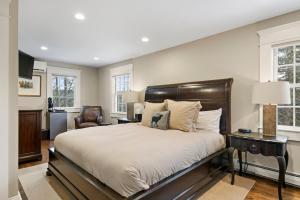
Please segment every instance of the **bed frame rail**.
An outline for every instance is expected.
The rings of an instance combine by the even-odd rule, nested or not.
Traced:
[[[77,199],[84,200],[88,199],[93,200],[156,200],[161,199],[165,200],[170,199],[185,199],[192,198],[199,195],[201,190],[208,185],[213,183],[219,180],[227,174],[228,164],[228,152],[226,148],[196,163],[190,167],[162,180],[152,186],[148,190],[140,192],[128,198],[123,197],[104,184],[57,151],[53,148],[49,148],[49,162],[47,175],[54,175]]]

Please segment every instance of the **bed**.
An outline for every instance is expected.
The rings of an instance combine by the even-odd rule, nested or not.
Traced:
[[[91,128],[64,133],[55,140],[55,148],[49,149],[49,158],[48,175],[53,175],[65,185],[77,199],[90,199],[109,200],[116,199],[190,199],[194,198],[222,177],[228,168],[227,134],[230,133],[230,102],[232,79],[216,80],[146,87],[145,101],[152,102],[161,102],[166,99],[195,101],[200,100],[204,110],[211,110],[222,108],[222,114],[220,124],[220,134],[213,134],[208,132],[183,134],[176,130],[163,131],[142,126],[138,124],[127,124],[112,126]],[[167,145],[168,141],[174,145]]]

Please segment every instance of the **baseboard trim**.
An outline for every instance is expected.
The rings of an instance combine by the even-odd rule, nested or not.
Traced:
[[[14,196],[9,198],[9,200],[22,200],[22,198],[20,194],[20,192],[18,192],[18,194]]]
[[[247,162],[248,166],[247,171],[250,175],[251,174],[265,178],[270,179],[277,182],[278,178],[278,169],[271,168]],[[300,188],[300,174],[295,173],[291,172],[286,172],[285,180],[287,184],[292,186]],[[239,160],[235,159],[235,168],[238,172],[239,168],[238,161]],[[247,163],[243,162],[243,165]]]

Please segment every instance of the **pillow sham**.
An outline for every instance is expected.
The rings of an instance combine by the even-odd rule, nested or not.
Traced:
[[[199,111],[202,107],[200,103],[200,101],[191,102],[187,101],[180,101],[166,100],[167,105],[167,109],[170,111],[170,115],[169,126],[172,129],[176,129],[181,130],[187,132],[193,131],[194,124],[197,122]]]
[[[151,125],[152,128],[156,128],[164,130],[167,130],[168,129],[169,119],[170,111],[163,111],[161,112],[154,112],[152,116]]]
[[[153,113],[156,112],[160,112],[166,110],[165,106],[165,102],[161,103],[153,103],[145,102],[145,108],[143,113],[142,118],[141,124],[145,126],[151,127],[151,122]]]
[[[220,131],[220,120],[222,113],[222,108],[221,108],[217,110],[205,111],[200,111],[198,117],[196,125],[196,129],[201,130],[207,130],[211,131],[215,133],[219,133]]]

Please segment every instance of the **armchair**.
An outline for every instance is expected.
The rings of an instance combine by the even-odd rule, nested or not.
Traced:
[[[99,126],[103,121],[102,113],[102,109],[101,106],[83,106],[81,110],[81,111],[80,115],[74,118],[75,122],[75,128],[77,129],[90,127]]]

